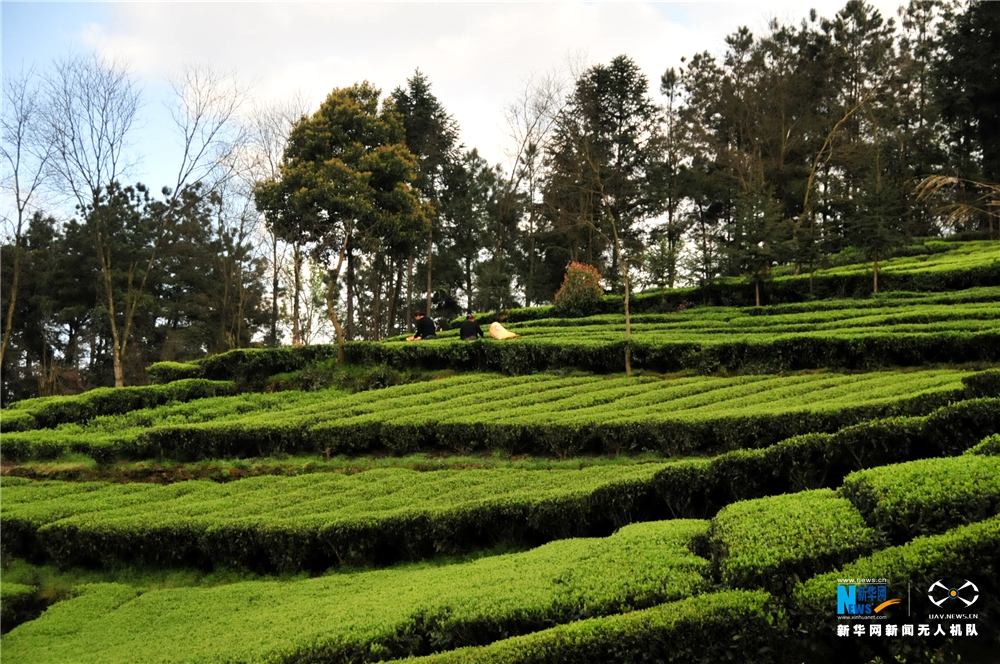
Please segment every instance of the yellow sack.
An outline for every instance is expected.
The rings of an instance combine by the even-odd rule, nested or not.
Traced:
[[[492,338],[500,340],[518,337],[519,335],[511,332],[506,329],[498,322],[493,322],[489,328],[489,333]]]

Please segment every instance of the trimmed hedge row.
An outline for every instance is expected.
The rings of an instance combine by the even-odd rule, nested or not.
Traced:
[[[268,379],[272,375],[300,370],[312,364],[337,357],[337,345],[312,345],[307,346],[258,349],[239,349],[206,358],[196,362],[206,378],[217,380],[233,380],[239,390],[260,391],[266,387]],[[352,342],[348,347],[362,342]]]
[[[4,511],[5,547],[19,547],[18,553],[55,558],[66,564],[145,557],[155,564],[226,564],[264,570],[322,569],[336,562],[363,563],[430,556],[437,552],[459,552],[502,541],[521,545],[562,537],[603,533],[628,522],[673,516],[703,518],[736,501],[837,485],[852,470],[930,456],[959,453],[1000,428],[1000,398],[955,403],[923,418],[895,418],[864,423],[830,434],[811,434],[790,439],[768,448],[730,452],[714,458],[632,466],[592,467],[582,471],[441,471],[375,470],[349,477],[321,474],[295,478],[261,477],[224,485],[192,481],[170,486],[55,483],[27,483],[12,487]],[[324,506],[325,495],[361,495],[370,506],[355,516],[344,511],[346,497]],[[221,522],[198,507],[193,494],[203,488],[207,503],[230,512]],[[261,502],[253,487],[264,487],[289,506]],[[178,514],[168,501],[180,497],[198,516]],[[85,514],[100,511],[109,500],[119,511],[95,520]],[[293,517],[293,509],[316,518]],[[63,501],[54,491],[74,493]],[[58,524],[53,522],[75,514],[83,515]],[[450,485],[445,503],[437,497]]]
[[[632,368],[663,372],[690,370],[707,373],[723,370],[753,373],[769,373],[824,368],[866,370],[896,366],[919,366],[929,364],[984,362],[1000,362],[1000,332],[924,334],[906,336],[874,333],[868,336],[779,338],[769,342],[725,342],[716,344],[686,343],[650,344],[634,340],[631,345]],[[418,368],[433,370],[493,371],[513,375],[568,368],[604,373],[620,372],[623,367],[625,341],[610,343],[566,343],[523,338],[500,342],[489,340],[470,342],[431,342],[419,344],[352,342],[346,348],[348,362],[369,366],[383,364],[397,370]],[[256,380],[267,381],[261,374]]]
[[[147,375],[152,383],[157,384],[164,384],[180,380],[194,378],[203,378],[204,369],[198,364],[193,362],[186,363],[180,362],[163,361],[154,363],[147,368]]]
[[[672,521],[628,526],[608,538],[562,540],[523,553],[491,556],[467,563],[336,574],[307,580],[278,582],[253,581],[210,588],[184,588],[131,593],[115,588],[97,588],[98,596],[59,603],[34,622],[23,625],[4,638],[4,662],[99,664],[177,661],[194,662],[367,662],[423,654],[491,641],[592,617],[626,612],[688,597],[708,590],[707,561],[689,552],[690,541],[708,529],[704,521]]]
[[[779,658],[787,636],[786,618],[782,609],[776,607],[768,594],[760,591],[726,591],[707,594],[630,613],[575,622],[480,647],[467,647],[430,656],[403,660],[411,664],[597,664],[637,664],[649,662],[707,664],[732,661],[747,664],[775,662]]]
[[[965,454],[985,455],[994,456],[1000,456],[1000,433],[984,438],[980,443],[966,451]]]
[[[45,603],[38,595],[38,589],[34,586],[5,582],[0,585],[0,633],[5,634],[24,622],[35,619],[45,607]]]
[[[814,431],[830,431],[875,417],[925,414],[969,393],[961,380],[969,374],[953,369],[844,375],[828,373],[785,376],[691,377],[674,378],[532,375],[515,379],[477,374],[350,395],[329,392],[257,394],[203,401],[204,409],[175,406],[95,421],[87,426],[66,425],[63,429],[7,434],[2,456],[13,461],[41,458],[67,450],[87,454],[102,462],[116,459],[172,458],[184,461],[207,458],[267,456],[284,453],[311,452],[351,454],[375,451],[406,453],[417,450],[502,451],[567,457],[584,452],[618,454],[647,449],[670,455],[705,453],[768,445],[791,436]]]
[[[654,344],[632,341],[632,367],[659,372],[694,370],[708,374],[719,370],[767,373],[823,368],[866,370],[897,366],[916,366],[947,363],[1000,362],[1000,332],[891,335],[875,333],[858,337],[816,337],[780,338],[770,342],[678,343]],[[346,346],[346,362],[366,366],[384,365],[396,370],[420,369],[494,372],[515,375],[570,368],[606,374],[622,371],[625,342],[601,343],[564,343],[523,338],[503,341],[485,340],[470,342],[439,341],[420,343],[349,342]],[[262,390],[274,374],[300,370],[317,361],[336,357],[336,346],[308,346],[295,348],[234,350],[202,361],[206,377],[234,380],[241,389]]]
[[[3,508],[5,553],[65,565],[113,565],[141,562],[156,565],[232,566],[259,571],[320,571],[336,564],[387,564],[400,559],[426,558],[441,553],[453,554],[499,543],[521,547],[566,537],[603,535],[627,524],[664,517],[662,507],[652,498],[651,481],[663,463],[559,471],[472,470],[422,472],[400,469],[380,469],[349,476],[323,473],[294,477],[259,477],[223,485],[201,480],[171,485],[43,482],[9,488]]]
[[[964,401],[941,408],[927,417],[901,417],[870,421],[842,429],[832,434],[809,434],[788,439],[766,448],[730,452],[711,459],[672,464],[659,472],[655,479],[656,494],[674,517],[708,518],[723,507],[737,501],[826,487],[837,488],[848,474],[857,470],[929,457],[956,455],[975,445],[986,436],[1000,431],[1000,398]]]
[[[728,587],[763,588],[777,594],[785,594],[801,579],[834,569],[860,556],[870,554],[880,543],[875,531],[867,526],[859,511],[846,499],[828,488],[734,503],[724,508],[714,517],[708,540],[714,568],[722,582]]]
[[[800,636],[796,649],[804,655],[799,658],[812,662],[866,662],[880,656],[883,661],[928,661],[937,650],[947,657],[933,661],[994,661],[1000,632],[1000,567],[997,563],[997,552],[1000,548],[1000,516],[985,521],[952,529],[943,534],[919,537],[904,545],[882,550],[829,573],[817,576],[795,588],[789,607],[792,625]],[[889,622],[913,624],[927,622],[926,615],[952,612],[932,605],[927,598],[928,589],[936,580],[957,578],[972,579],[979,589],[979,599],[973,610],[977,615],[978,638],[950,638],[939,636],[916,636],[895,639],[837,636],[837,585],[844,579],[886,579],[889,583],[889,597],[907,598],[908,588],[912,588],[913,616],[894,614]]]
[[[948,292],[980,287],[1000,286],[1000,244],[980,241],[955,246],[953,250],[943,252],[932,250],[937,256],[891,259],[882,263],[879,275],[879,285],[882,292],[902,291],[915,292]],[[818,271],[812,275],[778,277],[764,284],[760,292],[762,305],[771,305],[847,298],[864,299],[872,296],[871,264],[860,264]],[[670,312],[693,303],[718,306],[755,306],[756,296],[754,283],[732,280],[706,286],[634,293],[630,299],[630,313]],[[511,323],[553,317],[552,307],[516,308],[505,312]],[[600,314],[623,314],[623,298],[619,296],[607,296],[598,304]],[[477,321],[487,325],[497,319],[494,314],[477,314]],[[454,319],[453,328],[464,319]]]
[[[192,378],[173,382],[167,385],[160,385],[114,388],[98,388],[75,396],[46,397],[21,401],[4,410],[0,416],[4,431],[22,431],[40,428],[53,428],[61,424],[70,423],[82,424],[95,417],[120,414],[143,408],[153,407],[172,402],[184,402],[203,398],[233,394],[235,385],[230,381]]]
[[[1000,573],[995,552],[1000,548],[1000,516],[982,522],[956,528],[940,535],[920,537],[905,545],[888,548],[796,585],[790,597],[770,599],[766,592],[731,591],[705,595],[631,614],[585,621],[498,642],[485,647],[462,649],[409,661],[415,664],[475,663],[494,664],[565,662],[733,661],[771,663],[788,662],[790,651],[795,661],[829,664],[875,661],[948,661],[993,662],[1000,637]],[[888,579],[890,597],[907,597],[908,584],[912,585],[913,615],[890,615],[889,623],[925,623],[927,614],[943,611],[926,601],[926,593],[935,580],[954,577],[973,578],[979,589],[977,637],[908,636],[903,638],[837,636],[837,585],[844,579]],[[755,608],[722,620],[712,628],[702,627],[713,620],[715,598],[742,597],[736,601]],[[691,621],[691,626],[656,622],[661,615]],[[739,649],[746,638],[752,639],[747,649]],[[746,625],[755,630],[748,636],[742,630]]]
[[[900,414],[923,414],[945,405],[956,397],[955,393],[939,392],[889,404],[851,407],[829,412],[794,412],[754,416],[728,417],[698,421],[636,421],[618,423],[542,424],[415,421],[409,424],[372,421],[349,426],[336,421],[315,423],[309,419],[247,423],[239,422],[183,426],[161,426],[150,429],[114,452],[127,458],[167,458],[188,461],[210,458],[252,457],[304,451],[326,451],[330,454],[357,454],[387,451],[397,455],[430,449],[454,451],[489,450],[563,457],[589,453],[608,454],[650,450],[669,456],[722,453],[727,450],[770,445],[792,436],[814,431],[832,431],[866,420]]]
[[[869,524],[894,543],[901,543],[919,535],[938,534],[952,527],[985,519],[1000,513],[1000,458],[980,455],[961,455],[956,457],[920,460],[874,468],[853,473],[844,480],[840,493],[854,504]]]

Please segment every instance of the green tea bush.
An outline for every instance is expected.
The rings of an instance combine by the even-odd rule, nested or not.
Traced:
[[[1000,434],[995,434],[985,438],[978,444],[966,451],[965,454],[985,455],[994,456],[1000,456]]]
[[[920,460],[857,471],[846,478],[839,492],[851,501],[865,517],[866,521],[894,542],[900,543],[919,535],[937,534],[957,525],[983,520],[1000,513],[1000,458],[980,455],[962,455],[956,457]]]
[[[84,424],[94,417],[119,414],[172,402],[183,402],[233,393],[233,383],[229,381],[215,381],[196,378],[173,381],[166,385],[112,388],[98,388],[73,396],[46,397],[17,402],[3,412],[4,424],[13,414],[14,430],[22,431],[37,428],[51,428],[68,423]]]
[[[187,363],[167,361],[153,363],[147,369],[147,374],[153,384],[164,384],[179,380],[203,377],[203,369],[198,363]]]
[[[472,562],[439,566],[416,566],[338,574],[305,580],[277,582],[254,581],[209,588],[183,588],[145,592],[109,585],[86,588],[82,597],[56,604],[39,619],[20,626],[4,638],[4,662],[99,664],[181,661],[192,662],[244,661],[366,662],[433,653],[466,645],[484,645],[503,638],[589,618],[643,609],[708,591],[707,561],[689,552],[690,541],[707,530],[706,521],[671,521],[627,526],[608,538],[560,540],[523,553],[489,556]],[[739,615],[755,615],[763,598],[752,596],[758,601],[729,602],[730,623]],[[705,630],[722,630],[721,616],[716,616]],[[695,627],[697,618],[689,612],[684,624]]]
[[[20,624],[33,619],[39,615],[44,607],[44,601],[38,597],[38,589],[34,586],[5,582],[0,587],[0,633],[6,633],[13,629]]]
[[[848,500],[839,497],[829,488],[734,503],[725,507],[713,518],[709,541],[713,562],[723,583],[730,587],[763,588],[782,595],[800,580],[835,568],[874,550],[878,543],[875,531],[866,526],[861,514]]]
[[[337,357],[337,345],[314,345],[299,347],[233,350],[197,361],[202,369],[205,377],[217,380],[233,380],[239,390],[264,390],[271,375],[301,370],[312,364]]]
[[[535,471],[508,469],[417,472],[403,469],[380,469],[352,475],[318,473],[295,477],[257,477],[223,485],[203,480],[172,485],[46,482],[4,487],[4,552],[67,564],[108,565],[144,562],[159,565],[225,565],[257,570],[321,570],[336,564],[384,564],[402,558],[429,557],[438,553],[459,553],[500,542],[516,547],[572,536],[605,534],[620,526],[663,516],[651,490],[651,480],[664,464],[643,464],[560,471]]]
[[[496,642],[487,646],[462,648],[434,655],[404,660],[410,664],[588,664],[637,664],[651,662],[705,664],[732,661],[748,664],[775,662],[785,643],[786,620],[784,612],[775,606],[766,592],[724,591],[699,596],[621,615],[590,619]]]
[[[209,458],[265,456],[284,453],[313,452],[344,454],[384,451],[400,454],[424,449],[455,452],[496,451],[566,457],[582,453],[625,453],[649,449],[668,455],[714,453],[751,446],[766,446],[801,433],[834,430],[876,417],[924,414],[965,395],[959,370],[928,370],[908,373],[810,374],[788,376],[686,377],[682,378],[531,375],[514,379],[496,375],[467,375],[348,395],[336,391],[305,393],[288,392],[203,400],[181,410],[176,407],[146,411],[120,422],[95,419],[91,425],[61,428],[51,435],[32,431],[5,434],[4,459],[21,461],[70,450],[100,459],[165,457],[185,461]]]
[[[985,371],[966,377],[963,381],[971,397],[1000,397],[1000,369],[994,369]]]

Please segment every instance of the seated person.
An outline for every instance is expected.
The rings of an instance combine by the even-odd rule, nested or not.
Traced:
[[[416,341],[430,339],[436,339],[436,328],[433,320],[419,312],[415,314],[416,327],[416,331],[414,335],[407,338],[407,341]]]
[[[460,339],[467,341],[473,341],[485,336],[479,324],[475,322],[474,314],[469,314],[464,322],[460,325]]]
[[[519,337],[520,335],[511,332],[498,322],[493,322],[490,326],[489,331],[492,338],[500,340]]]

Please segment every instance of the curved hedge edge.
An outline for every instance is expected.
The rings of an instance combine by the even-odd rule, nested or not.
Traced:
[[[36,428],[37,424],[34,416],[29,412],[25,410],[15,409],[3,409],[0,413],[0,431],[7,432],[27,431]]]
[[[150,380],[154,384],[165,384],[185,379],[198,378],[202,378],[204,373],[204,368],[199,364],[192,362],[180,362],[165,361],[154,363],[147,368],[147,374]]]
[[[478,647],[469,647],[428,656],[401,660],[413,664],[530,664],[605,664],[610,661],[623,664],[654,661],[714,664],[725,661],[736,661],[748,664],[780,661],[787,631],[785,614],[765,592],[725,591],[695,597],[629,613],[580,621]]]
[[[38,588],[34,586],[14,583],[4,583],[0,587],[0,633],[7,633],[22,623],[32,620],[38,616],[45,607],[46,603],[38,594]]]
[[[961,380],[965,386],[970,397],[1000,397],[1000,369],[989,369],[965,377]]]
[[[894,366],[916,366],[947,363],[1000,362],[1000,333],[987,331],[974,333],[941,333],[932,335],[840,337],[805,337],[759,342],[731,341],[709,345],[692,342],[652,344],[634,340],[631,345],[632,367],[661,372],[692,370],[704,373],[735,371],[746,373],[770,373],[827,368],[854,370],[870,370]],[[355,341],[346,345],[346,358],[349,363],[368,366],[385,365],[394,369],[485,371],[516,375],[572,368],[600,373],[613,373],[623,371],[624,341],[587,344],[572,344],[523,338],[499,342],[491,340],[457,343],[443,341],[414,344]],[[253,376],[252,383],[263,386],[273,367]],[[238,367],[240,371],[250,371],[250,367]],[[295,369],[305,365],[301,359]]]
[[[785,595],[799,580],[836,568],[877,549],[881,543],[874,529],[867,526],[859,511],[846,499],[827,488],[734,503],[722,509],[712,522],[708,543],[714,570],[724,586],[751,589],[762,588],[777,595]]]
[[[797,647],[801,653],[809,653],[806,661],[835,662],[868,662],[878,655],[885,661],[926,661],[928,652],[943,650],[950,652],[950,659],[934,661],[955,661],[955,654],[964,648],[993,647],[1000,642],[1000,568],[996,553],[1000,546],[1000,516],[985,521],[956,528],[940,535],[920,537],[904,545],[885,549],[832,572],[815,577],[796,587],[788,605],[791,625],[801,635]],[[837,586],[840,579],[887,579],[889,597],[904,598],[904,602],[889,615],[889,621],[898,624],[917,624],[930,622],[927,614],[949,613],[932,605],[927,599],[928,588],[938,579],[972,579],[979,589],[979,599],[974,612],[978,615],[976,639],[916,636],[903,638],[837,637]],[[913,614],[908,616],[904,607],[909,590]]]
[[[920,535],[936,535],[960,525],[984,520],[1000,513],[1000,458],[976,455],[960,455],[952,457],[925,459],[867,469],[855,472],[846,477],[839,491],[863,516],[866,522],[890,542],[900,544]]]
[[[1000,399],[992,398],[959,402],[943,407],[925,417],[896,417],[870,421],[846,427],[832,434],[816,433],[791,437],[767,448],[732,451],[708,460],[669,467],[659,472],[653,482],[657,494],[674,517],[708,518],[724,506],[738,501],[825,487],[838,487],[849,473],[866,468],[958,453],[973,446],[985,436],[1000,432]]]
[[[56,603],[48,607],[45,611],[47,618],[61,619],[61,624],[75,628],[70,631],[65,628],[60,631],[61,636],[88,630],[94,618],[99,615],[108,613],[142,594],[144,589],[120,583],[86,583],[76,586],[73,590],[74,597]],[[19,649],[17,643],[17,634],[25,630],[32,630],[36,624],[30,620],[14,628],[3,640],[3,648],[5,656],[22,661],[30,661],[32,653]]]
[[[123,414],[138,409],[158,406],[174,401],[184,402],[208,397],[232,395],[236,391],[232,381],[207,380],[202,378],[189,378],[162,385],[139,386],[116,388],[98,388],[74,396],[47,397],[19,402],[16,409],[5,409],[1,416],[5,430],[20,431],[42,428],[55,428],[61,424],[74,423],[82,424],[97,416]],[[10,420],[13,416],[14,428],[10,428]]]
[[[308,526],[267,523],[245,524],[231,518],[162,524],[149,527],[86,528],[79,523],[41,522],[8,514],[5,520],[4,554],[23,556],[39,562],[50,561],[63,566],[111,566],[141,563],[157,566],[231,567],[261,572],[319,572],[336,565],[383,565],[405,560],[420,560],[443,554],[455,555],[502,543],[517,548],[570,538],[600,536],[635,523],[657,521],[665,516],[652,499],[647,485],[639,480],[611,480],[589,491],[526,499],[462,503],[430,514],[419,510],[337,520]]]
[[[970,449],[966,450],[964,454],[977,455],[1000,456],[1000,434],[995,434],[985,438],[979,443]]]

